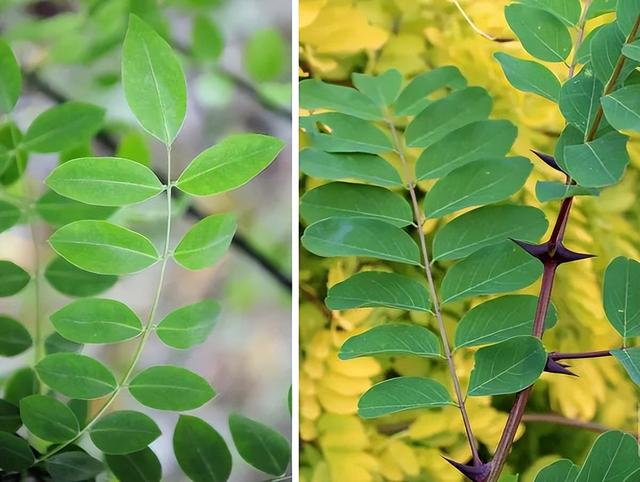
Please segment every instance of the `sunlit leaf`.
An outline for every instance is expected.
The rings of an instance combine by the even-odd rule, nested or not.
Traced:
[[[116,387],[116,381],[110,370],[100,362],[88,356],[72,353],[58,353],[47,356],[38,362],[35,367],[40,379],[52,389],[68,397],[80,399],[92,399],[99,398],[113,392]]]
[[[176,183],[177,188],[187,193],[198,196],[203,196],[217,194],[238,188],[251,180],[269,165],[277,156],[284,146],[283,142],[273,137],[257,134],[238,134],[229,137],[198,155],[182,173]]]
[[[440,178],[457,168],[477,160],[504,156],[510,149],[517,135],[517,129],[511,122],[503,120],[486,120],[472,123],[467,125],[448,134],[437,142],[425,149],[416,162],[416,175],[418,180]]]
[[[368,122],[345,114],[334,112],[330,112],[300,118],[300,124],[311,140],[311,146],[328,152],[338,152],[343,153],[347,152],[377,154],[393,151],[393,147],[389,138],[382,130]]]
[[[160,410],[184,411],[198,408],[215,396],[215,392],[208,382],[200,376],[184,368],[167,365],[149,367],[134,377],[129,384],[129,391],[136,400],[146,406]]]
[[[444,87],[456,90],[466,87],[467,82],[456,66],[443,66],[423,73],[413,78],[406,87],[402,90],[393,107],[395,111],[396,115],[416,115],[427,106],[429,101],[426,97]]]
[[[173,256],[177,263],[186,268],[193,270],[202,269],[212,265],[219,260],[229,247],[237,227],[236,217],[232,214],[209,215],[191,227],[174,250]]]
[[[309,251],[319,256],[327,257],[338,256],[362,256],[415,265],[420,265],[420,256],[418,247],[413,239],[404,231],[390,224],[378,220],[362,218],[331,218],[314,223],[306,229],[302,238],[302,244]]]
[[[375,418],[407,410],[440,407],[454,404],[445,386],[434,380],[415,377],[397,377],[377,383],[362,395],[358,403],[358,412],[361,417],[366,419]]]
[[[398,173],[392,165],[377,155],[356,153],[328,153],[312,148],[306,148],[299,153],[300,170],[309,176],[332,180],[346,180],[355,179],[381,186],[402,186],[402,181]]]
[[[614,22],[603,26],[595,35],[591,43],[591,63],[595,76],[605,85],[613,74],[617,61],[621,54],[623,46],[625,43],[625,36]],[[639,63],[632,61],[626,61],[618,77],[620,81],[624,80],[634,69]]]
[[[581,12],[581,4],[579,0],[522,0],[522,3],[528,4],[534,7],[540,8],[549,12],[568,25],[577,25]]]
[[[476,306],[466,313],[460,320],[456,328],[455,337],[455,344],[456,348],[475,346],[503,341],[516,336],[532,334],[533,330],[533,323],[538,302],[537,297],[530,295],[508,295],[490,300]],[[545,328],[549,329],[556,325],[557,315],[554,306],[550,305],[545,318]]]
[[[179,60],[171,48],[161,36],[137,16],[131,14],[122,52],[122,80],[127,103],[144,129],[165,144],[170,146],[180,130],[185,117],[187,96],[185,77]]]
[[[241,457],[248,463],[259,470],[275,476],[283,475],[288,467],[291,454],[291,447],[286,438],[276,431],[265,425],[236,413],[232,413],[229,418],[229,427],[237,450]]]
[[[145,237],[126,228],[104,221],[87,220],[74,222],[59,229],[49,239],[50,244],[57,253],[68,261],[82,269],[99,274],[109,274],[113,275],[134,273],[149,267],[158,261],[159,255],[153,244]]]
[[[125,304],[116,300],[93,298],[87,298],[72,302],[61,309],[52,314],[50,318],[56,330],[66,339],[79,343],[115,343],[137,337],[142,331],[142,325],[136,314]]]
[[[440,342],[437,336],[429,330],[422,326],[404,323],[390,323],[377,326],[363,333],[351,337],[341,346],[339,354],[340,359],[345,360],[364,356],[385,355],[411,355],[423,357],[439,357],[441,352]]]
[[[636,385],[640,385],[640,347],[632,347],[634,348],[615,349],[611,350],[611,354],[621,363],[631,379]]]
[[[173,448],[179,465],[191,481],[201,482],[218,481],[222,482],[228,480],[232,467],[232,457],[225,441],[217,431],[203,420],[193,416],[181,415],[178,420],[173,436]],[[192,450],[195,446],[198,450]]]
[[[511,291],[527,287],[537,280],[542,275],[542,264],[509,240],[496,245],[483,248],[475,252],[449,269],[442,282],[441,289],[442,302],[446,303],[478,295],[499,293]]]
[[[49,187],[60,195],[88,204],[104,206],[123,206],[144,201],[153,197],[163,191],[164,187],[157,177],[150,169],[139,163],[128,159],[112,157],[85,157],[66,162],[52,171],[45,181]]]
[[[412,278],[394,273],[375,271],[364,271],[356,274],[339,283],[332,286],[327,293],[326,306],[333,310],[339,310],[369,307],[390,307],[404,310],[429,311],[430,303],[426,288],[417,281]]]
[[[364,217],[381,220],[399,227],[407,226],[413,222],[413,214],[410,206],[400,195],[380,187],[337,182],[323,185],[305,193],[300,200],[300,214],[309,224],[331,217]]]
[[[220,310],[220,306],[215,300],[207,300],[192,304],[178,309],[172,312],[163,319],[157,326],[156,331],[159,338],[167,345],[174,348],[185,349],[204,343],[215,326]]]
[[[468,392],[469,396],[497,395],[515,393],[534,383],[542,373],[546,364],[547,354],[541,342],[538,338],[528,335],[514,337],[493,345],[479,349],[475,355],[475,366],[471,373]]]

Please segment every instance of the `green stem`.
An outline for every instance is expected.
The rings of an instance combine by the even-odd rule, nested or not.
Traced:
[[[166,192],[167,200],[166,205],[167,213],[165,239],[161,259],[162,260],[160,273],[152,305],[140,338],[133,356],[126,370],[120,379],[115,389],[110,395],[102,406],[73,439],[60,445],[53,450],[40,457],[36,463],[46,460],[63,449],[79,440],[108,410],[128,383],[141,357],[144,348],[149,337],[153,331],[154,325],[154,321],[158,308],[164,282],[169,257],[172,219],[172,184],[168,178]],[[171,146],[167,146],[167,170],[168,176],[170,179],[171,165]]]

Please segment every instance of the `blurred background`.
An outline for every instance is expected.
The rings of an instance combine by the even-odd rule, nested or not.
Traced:
[[[62,157],[94,152],[97,156],[118,154],[151,164],[157,172],[166,175],[164,147],[141,130],[127,107],[120,81],[120,52],[129,12],[136,13],[163,35],[181,55],[188,83],[188,108],[186,120],[173,148],[173,179],[200,152],[229,134],[248,131],[270,134],[291,143],[290,68],[291,5],[289,0],[270,0],[268,9],[258,0],[94,0],[45,1],[3,0],[0,4],[0,35],[12,45],[24,72],[23,93],[12,118],[24,131],[38,114],[54,104],[69,99],[86,101],[107,108],[107,127],[90,146],[83,146],[75,153],[62,153]],[[209,422],[230,442],[227,419],[232,410],[268,424],[289,437],[292,427],[286,399],[291,382],[290,274],[291,267],[291,149],[287,146],[275,163],[248,185],[229,194],[189,201],[179,201],[173,246],[198,216],[231,210],[239,215],[238,235],[225,258],[212,268],[192,273],[170,263],[158,319],[178,307],[210,297],[220,301],[223,311],[208,342],[186,352],[169,349],[152,336],[144,352],[140,367],[169,362],[193,369],[209,380],[218,393],[215,399],[194,413]],[[146,410],[124,393],[113,408],[149,411],[165,434],[151,445],[163,464],[163,481],[187,480],[177,468],[170,443],[177,414]],[[158,273],[157,266],[140,274],[124,277],[103,296],[124,301],[143,318],[150,306]],[[164,231],[164,203],[158,199],[120,210],[111,220],[137,230],[160,244]],[[36,268],[29,227],[20,225],[0,235],[0,258],[11,260],[33,273]],[[14,297],[0,300],[0,311],[24,321],[28,328],[34,323],[34,293],[31,287]],[[57,155],[32,155],[26,169],[31,191],[39,196],[43,191],[42,181],[59,160]],[[128,363],[133,344],[129,342],[116,346],[88,346],[84,348],[118,372]],[[46,316],[71,301],[42,282],[41,305]],[[243,462],[232,449],[235,464],[231,481],[261,481],[266,477]],[[36,228],[42,271],[53,256],[45,241],[54,229],[43,223]],[[0,380],[31,361],[30,351],[24,356],[1,360]]]
[[[357,415],[357,400],[370,385],[393,375],[428,376],[450,384],[445,365],[403,357],[384,360],[369,358],[340,362],[336,350],[348,336],[365,326],[409,315],[392,310],[370,309],[329,312],[322,304],[328,287],[363,268],[352,258],[320,259],[301,249],[300,342],[301,346],[300,393],[301,480],[305,482],[374,481],[460,482],[463,477],[442,458],[443,454],[461,462],[470,457],[458,410],[450,408],[401,414],[374,421],[362,421]],[[352,72],[381,73],[396,67],[407,80],[424,71],[446,65],[456,65],[471,84],[485,87],[494,98],[493,117],[512,120],[518,127],[518,137],[512,153],[532,159],[535,169],[526,184],[522,202],[545,209],[548,218],[554,219],[559,203],[538,204],[534,190],[537,180],[558,178],[531,155],[530,149],[552,153],[564,121],[555,104],[534,95],[517,91],[508,84],[493,54],[501,50],[519,58],[531,59],[507,27],[503,11],[507,0],[300,0],[300,75],[350,86]],[[552,300],[559,312],[558,326],[544,335],[544,343],[550,350],[576,352],[611,348],[620,340],[603,315],[601,290],[603,269],[614,256],[638,257],[640,253],[640,209],[638,185],[640,173],[640,143],[636,137],[629,145],[631,164],[622,183],[606,190],[597,198],[577,198],[567,233],[567,245],[577,251],[597,254],[596,258],[559,269]],[[531,482],[539,469],[561,456],[581,463],[598,432],[610,428],[637,431],[637,389],[613,359],[575,361],[573,368],[580,378],[543,375],[534,392],[505,473],[520,473],[520,482]],[[496,447],[514,397],[470,398],[467,405],[485,457]],[[454,304],[444,313],[449,335],[453,333],[460,316],[481,300]],[[473,364],[473,352],[456,353],[456,364],[465,387]],[[325,181],[304,176],[300,180],[301,194]],[[563,82],[567,77],[566,65],[546,64]],[[587,32],[612,19],[606,15],[588,21]],[[455,3],[485,35],[476,32]],[[598,2],[599,8],[611,8],[616,2]],[[427,234],[431,240],[435,225],[427,224]],[[537,284],[524,292],[538,295]],[[435,321],[426,317],[422,320],[434,327]],[[445,272],[436,262],[436,273]]]

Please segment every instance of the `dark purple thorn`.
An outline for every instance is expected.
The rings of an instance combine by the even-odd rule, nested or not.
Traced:
[[[508,238],[532,256],[538,259],[543,263],[550,258],[549,251],[549,243],[538,244],[534,244],[523,241],[517,240],[512,238]]]
[[[531,149],[531,153],[532,152],[544,162],[549,166],[558,171],[564,173],[562,174],[566,174],[564,170],[558,165],[554,157],[550,155]]]
[[[484,482],[487,478],[491,470],[491,463],[483,463],[480,465],[472,465],[462,464],[453,460],[443,456],[443,458],[453,466],[465,476],[474,482]]]
[[[577,261],[590,258],[595,257],[595,255],[575,252],[566,248],[565,246],[558,242],[553,258],[558,264],[569,262]]]
[[[579,376],[567,369],[570,366],[559,362],[555,360],[552,352],[548,357],[544,371],[548,372],[553,373],[563,374],[573,376]]]

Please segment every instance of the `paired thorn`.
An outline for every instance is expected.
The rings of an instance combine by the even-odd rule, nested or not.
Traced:
[[[463,464],[443,456],[444,459],[448,462],[466,477],[474,482],[484,482],[490,474],[491,468],[491,462],[487,463],[482,463],[479,465],[473,465]]]
[[[531,149],[532,154],[533,153],[550,167],[566,175],[567,174],[558,164],[554,157],[550,155]]]
[[[594,257],[596,255],[575,252],[565,247],[561,241],[554,242],[550,241],[540,244],[535,244],[509,238],[525,251],[545,264],[550,263],[557,266],[564,263],[582,260]]]
[[[552,373],[563,374],[571,376],[578,376],[578,375],[569,370],[570,365],[563,363],[558,362],[554,357],[554,353],[550,353],[547,359],[546,365],[544,371]]]

